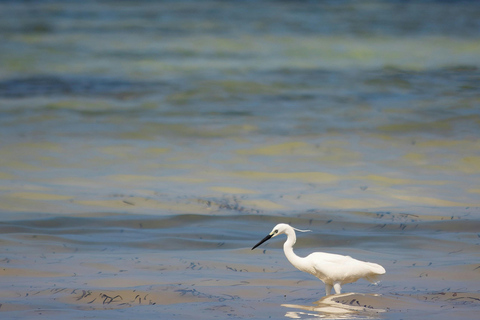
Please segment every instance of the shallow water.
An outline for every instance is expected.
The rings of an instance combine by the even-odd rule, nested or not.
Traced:
[[[470,316],[479,309],[478,276],[478,234],[480,220],[471,218],[468,211],[451,219],[389,213],[368,214],[364,212],[315,212],[285,216],[241,214],[221,215],[186,215],[152,216],[125,214],[98,215],[94,217],[76,216],[6,221],[1,224],[2,259],[2,311],[13,317],[37,316],[82,318],[86,316],[130,318],[135,315],[208,319],[213,317],[254,318],[282,317],[297,318],[322,317],[400,319],[406,316],[420,316],[424,318]],[[312,247],[325,248],[329,251],[352,255],[359,258],[378,262],[386,267],[387,273],[380,285],[376,286],[363,281],[343,286],[347,292],[362,292],[344,297],[331,296],[335,301],[325,300],[323,284],[309,275],[295,270],[286,260],[281,249],[282,240],[271,240],[270,244],[251,252],[250,247],[278,221],[284,221],[300,227],[307,227],[316,231],[299,235],[296,252],[301,255],[308,254]]]
[[[480,76],[479,5],[475,2],[422,1],[313,2],[243,2],[185,1],[19,2],[0,3],[0,240],[0,312],[10,318],[41,317],[53,319],[96,317],[121,319],[161,317],[196,318],[362,318],[395,319],[418,317],[426,319],[473,318],[479,310],[480,176]],[[344,254],[383,265],[388,272],[377,287],[362,280],[344,287],[345,295],[324,298],[323,283],[293,268],[282,254],[282,239],[274,239],[253,252],[249,249],[281,221],[313,232],[299,234],[295,252],[302,256],[317,250]]]

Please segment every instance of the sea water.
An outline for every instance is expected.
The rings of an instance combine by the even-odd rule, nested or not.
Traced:
[[[473,318],[479,310],[480,176],[480,5],[473,1],[297,1],[33,1],[7,1],[0,3],[0,288],[0,313],[7,318],[77,319],[88,317],[108,319],[157,318],[367,318],[396,319],[418,317],[425,319]],[[388,272],[376,287],[363,280],[344,286],[344,296],[324,298],[323,283],[291,266],[281,250],[284,238],[275,238],[253,251],[249,250],[280,221],[312,232],[298,234],[295,250],[301,256],[317,251],[339,253],[383,265]]]

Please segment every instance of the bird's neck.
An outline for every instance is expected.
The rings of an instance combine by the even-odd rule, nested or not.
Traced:
[[[284,247],[283,245],[285,255],[291,264],[293,265],[297,268],[301,270],[302,262],[302,258],[296,255],[293,250],[293,245],[295,244],[296,240],[296,236],[294,231],[292,230],[291,232],[287,232],[287,241],[284,243]]]

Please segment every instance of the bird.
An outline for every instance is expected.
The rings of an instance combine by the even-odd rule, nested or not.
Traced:
[[[288,224],[280,223],[275,226],[269,234],[255,245],[251,250],[253,250],[268,240],[282,234],[286,234],[287,239],[283,246],[285,255],[291,264],[298,269],[311,274],[321,280],[325,285],[325,291],[327,296],[331,294],[333,288],[336,294],[341,294],[343,284],[353,283],[362,278],[374,283],[378,282],[380,276],[386,273],[385,269],[381,265],[374,263],[357,260],[349,256],[322,252],[315,252],[305,257],[300,257],[295,254],[293,250],[293,246],[296,242],[296,235],[295,230],[302,232],[308,232],[311,230],[302,230],[294,228]]]

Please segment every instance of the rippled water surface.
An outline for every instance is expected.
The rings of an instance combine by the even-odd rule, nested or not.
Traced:
[[[83,319],[87,317],[107,319],[158,318],[274,318],[429,319],[474,318],[480,309],[480,138],[480,5],[473,1],[345,1],[341,2],[277,1],[5,1],[0,3],[0,228],[0,313],[7,318]],[[345,295],[325,297],[322,282],[297,270],[284,258],[280,236],[255,250],[249,250],[280,221],[312,232],[299,234],[295,250],[300,256],[319,250],[344,254],[383,265],[388,272],[377,287],[362,280],[344,287]]]

